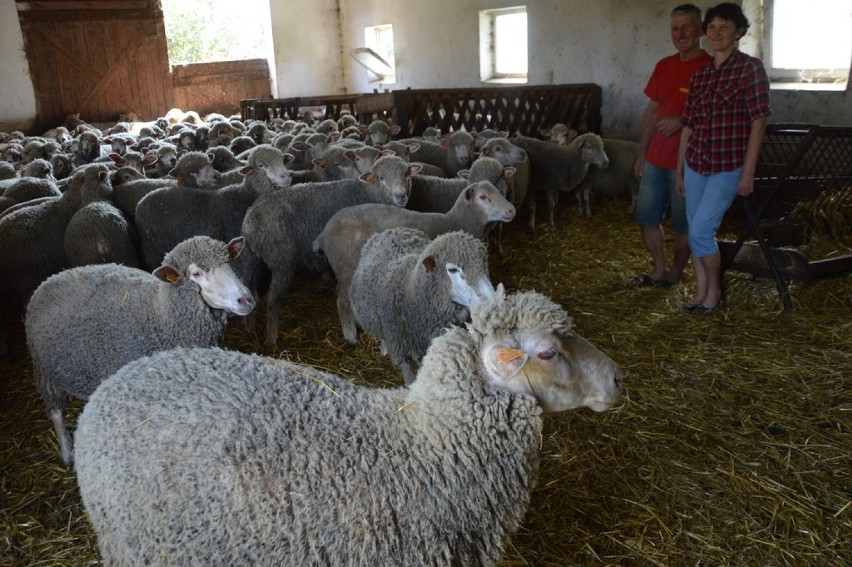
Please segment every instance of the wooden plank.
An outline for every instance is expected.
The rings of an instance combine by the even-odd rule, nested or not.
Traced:
[[[16,4],[18,12],[50,12],[70,10],[146,10],[150,9],[150,0],[16,0]]]

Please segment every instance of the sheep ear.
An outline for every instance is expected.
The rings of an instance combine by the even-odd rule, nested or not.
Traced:
[[[390,134],[392,135],[396,135],[401,131],[401,127],[399,125],[395,125],[390,128]]]
[[[181,277],[177,269],[170,265],[161,265],[152,272],[153,275],[164,282],[175,285],[181,283]]]
[[[496,345],[490,348],[485,348],[483,354],[485,368],[487,369],[486,376],[488,380],[493,384],[500,387],[507,387],[507,383],[519,373],[530,357],[523,350],[505,347],[501,348]]]
[[[491,157],[491,149],[489,148],[484,148],[484,146],[481,150],[481,155],[487,157]]]
[[[457,172],[457,176],[461,178],[469,180],[471,173],[472,172],[468,169],[464,169]]]
[[[467,201],[471,201],[473,199],[475,192],[473,185],[468,185],[464,190],[464,194],[465,198]]]
[[[168,173],[170,175],[175,178],[178,182],[182,182],[185,178],[186,177],[184,173],[180,172],[176,172],[176,170],[174,169]]]
[[[143,161],[143,165],[152,165],[158,161],[158,157],[154,154],[153,153],[149,153],[144,157]]]
[[[421,145],[417,143],[412,143],[407,146],[407,147],[410,154],[413,153],[417,152],[421,147]]]
[[[240,168],[239,172],[244,175],[248,175],[253,170],[253,166],[249,164],[246,164],[246,165],[241,168]]]
[[[437,265],[434,256],[429,256],[424,259],[422,263],[425,268],[427,273],[433,273]]]
[[[367,172],[362,174],[359,178],[362,182],[366,183],[371,184],[375,182],[377,177],[375,173],[371,172]]]
[[[412,176],[418,173],[422,170],[422,165],[418,164],[410,164],[407,169],[405,176],[408,177]]]
[[[124,160],[122,156],[116,153],[111,153],[110,152],[109,157],[114,164],[119,167],[122,167],[124,163]]]
[[[295,158],[295,156],[289,153],[284,153],[283,156],[283,162],[285,166],[292,162]]]
[[[327,165],[327,161],[323,158],[316,158],[312,160],[312,163],[316,166],[322,169],[324,169]]]
[[[239,236],[232,239],[227,245],[228,250],[230,259],[233,260],[237,258],[243,250],[244,246],[245,240],[243,236]]]
[[[507,179],[511,178],[516,172],[517,171],[515,167],[507,166],[508,167],[504,167],[503,172],[504,177]]]

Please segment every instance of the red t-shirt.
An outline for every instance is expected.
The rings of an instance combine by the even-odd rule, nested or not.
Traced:
[[[699,57],[686,61],[680,61],[678,53],[667,57],[658,62],[644,90],[644,94],[659,105],[658,117],[673,116],[680,117],[688,96],[690,80],[695,71],[707,65],[712,58],[709,54],[703,51]],[[667,136],[655,129],[646,154],[646,160],[658,167],[674,170],[676,166],[680,136],[679,133],[671,136]]]

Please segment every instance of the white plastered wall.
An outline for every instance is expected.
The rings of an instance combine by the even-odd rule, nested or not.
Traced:
[[[23,46],[23,38],[16,7],[14,2],[0,2],[0,51],[3,55],[3,62],[0,66],[0,131],[21,130],[27,132],[34,126],[36,114],[35,95]]]
[[[433,88],[477,88],[483,86],[479,79],[478,10],[521,5],[527,5],[529,33],[529,85],[595,82],[603,88],[603,134],[635,139],[646,100],[641,91],[657,59],[674,52],[668,30],[670,9],[680,1],[663,0],[538,0],[518,1],[496,0],[315,0],[309,3],[298,0],[269,0],[274,49],[274,75],[277,97],[316,96],[371,92],[376,89]],[[0,129],[26,128],[35,121],[35,98],[23,49],[23,41],[14,2],[0,2],[0,47],[6,58],[0,68]],[[829,92],[772,90],[773,122],[797,122],[852,125],[852,90]],[[347,56],[344,50],[364,44],[364,27],[392,23],[394,31],[398,83],[389,86],[371,82],[368,71]]]

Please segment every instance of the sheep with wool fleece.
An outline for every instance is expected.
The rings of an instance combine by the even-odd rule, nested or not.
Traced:
[[[245,176],[242,183],[220,188],[214,191],[207,189],[176,187],[155,190],[141,199],[136,207],[135,220],[142,251],[142,264],[148,269],[154,269],[159,265],[165,253],[187,238],[197,235],[206,235],[219,240],[228,241],[241,234],[241,226],[247,210],[257,199],[274,191],[276,187],[288,187],[291,182],[291,171],[286,167],[291,157],[268,145],[257,147],[241,171]]]
[[[405,139],[400,141],[406,144],[415,143],[420,145],[411,157],[417,161],[441,167],[449,176],[457,175],[458,171],[467,168],[474,159],[475,149],[475,139],[469,132],[458,130],[449,135],[437,144],[428,142],[422,139]]]
[[[585,406],[601,412],[619,401],[622,375],[612,360],[573,332],[570,318],[560,306],[533,291],[506,296],[500,285],[494,298],[471,308],[471,324],[450,329],[432,342],[413,385],[389,390],[363,386],[316,369],[254,355],[215,349],[175,349],[128,363],[100,386],[81,413],[76,434],[75,465],[83,503],[97,534],[99,549],[106,564],[124,561],[158,563],[167,555],[175,564],[382,565],[494,565],[501,559],[508,536],[519,527],[537,481],[544,411],[562,411]]]
[[[591,165],[588,173],[574,191],[577,202],[577,212],[579,216],[591,217],[591,201],[593,194],[614,196],[626,193],[630,195],[630,204],[627,211],[632,213],[635,209],[636,201],[640,179],[636,176],[634,167],[641,153],[639,145],[636,141],[604,138],[604,149],[609,159],[609,165],[603,169]]]
[[[298,184],[285,191],[274,192],[260,199],[246,212],[240,233],[246,238],[247,252],[241,260],[240,273],[244,281],[251,282],[252,291],[258,293],[257,278],[264,265],[269,270],[271,278],[266,296],[266,345],[270,350],[276,346],[278,334],[278,312],[282,296],[289,289],[299,269],[321,271],[326,265],[312,249],[313,241],[336,212],[346,207],[370,202],[389,203],[402,207],[406,205],[410,191],[410,180],[417,169],[395,156],[387,156],[376,160],[370,172],[361,175],[358,179]]]
[[[604,169],[609,165],[609,160],[605,152],[602,138],[597,134],[589,132],[579,136],[566,146],[523,136],[518,136],[512,139],[512,143],[524,149],[529,157],[531,168],[531,182],[545,197],[548,210],[548,223],[554,227],[554,214],[560,191],[570,192],[581,182],[588,172],[590,164]]]
[[[446,213],[419,212],[383,204],[364,204],[342,209],[333,215],[313,243],[313,252],[322,252],[335,275],[338,313],[344,337],[351,345],[357,342],[357,333],[349,297],[351,280],[359,261],[362,247],[371,236],[389,228],[404,227],[418,229],[433,239],[443,233],[462,230],[476,238],[482,238],[488,222],[509,222],[515,217],[515,209],[491,182],[481,181],[470,185],[459,194],[453,207]]]
[[[366,332],[380,341],[382,354],[401,370],[406,385],[415,380],[412,365],[418,365],[430,343],[445,327],[463,322],[468,316],[468,307],[493,295],[494,289],[489,279],[487,249],[482,241],[462,231],[440,234],[433,240],[420,230],[402,227],[389,229],[373,235],[361,249],[361,256],[350,282],[350,304],[357,323]]]
[[[126,363],[154,352],[180,346],[214,346],[220,343],[229,314],[246,315],[255,307],[251,294],[234,273],[230,264],[244,246],[241,236],[227,244],[201,235],[182,242],[166,255],[161,266],[151,274],[134,268],[113,264],[102,264],[69,269],[48,278],[34,293],[27,307],[25,328],[37,386],[56,431],[63,463],[70,464],[72,459],[71,440],[65,427],[62,412],[71,396],[87,399],[100,383]]]

